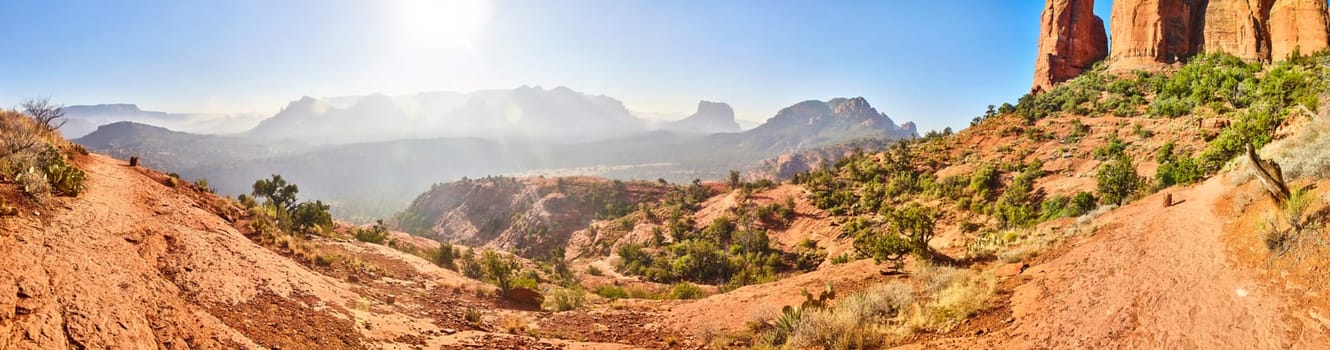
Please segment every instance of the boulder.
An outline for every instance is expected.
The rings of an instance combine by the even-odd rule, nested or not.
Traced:
[[[541,293],[534,290],[522,287],[515,287],[508,290],[506,294],[504,295],[506,299],[525,306],[539,308],[543,301],[543,296]]]
[[[1094,14],[1094,0],[1047,0],[1041,19],[1040,37],[1032,92],[1036,93],[1050,90],[1053,85],[1076,77],[1097,62],[1105,58],[1108,53],[1108,43],[1103,20]]]

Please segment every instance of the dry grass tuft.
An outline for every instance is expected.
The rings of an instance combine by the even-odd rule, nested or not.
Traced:
[[[1295,134],[1283,140],[1274,142],[1264,148],[1261,153],[1279,163],[1286,179],[1293,180],[1310,178],[1323,179],[1330,177],[1330,119],[1319,118],[1310,122]]]
[[[931,302],[922,305],[921,312],[915,313],[909,322],[913,329],[927,329],[946,333],[965,320],[987,307],[996,290],[997,280],[991,272],[977,272],[969,270],[965,271],[951,275],[951,280],[940,290],[934,294]]]

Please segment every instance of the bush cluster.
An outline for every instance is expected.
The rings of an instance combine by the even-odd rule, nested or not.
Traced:
[[[283,231],[295,233],[312,234],[325,234],[330,231],[333,225],[331,213],[329,212],[330,206],[320,201],[310,201],[298,202],[298,185],[290,184],[279,175],[273,174],[271,178],[257,180],[252,187],[252,196],[256,199],[263,199],[259,212],[275,221],[276,227]]]
[[[1122,205],[1142,192],[1145,183],[1143,179],[1138,175],[1134,161],[1130,155],[1120,154],[1109,161],[1101,165],[1096,176],[1098,193],[1101,204]]]
[[[352,229],[353,236],[359,241],[376,244],[382,244],[386,238],[388,233],[388,229],[382,220],[378,220],[375,224],[369,227],[358,227]]]
[[[865,154],[861,149],[842,159],[831,166],[798,174],[791,181],[806,186],[811,192],[810,198],[815,206],[833,215],[848,216],[877,213],[893,206],[909,201],[916,196],[930,192],[939,193],[954,192],[940,187],[935,176],[916,162],[915,156],[907,143],[901,142],[876,155]]]
[[[61,196],[76,196],[84,190],[85,173],[70,163],[69,156],[80,152],[81,148],[62,139],[55,132],[59,124],[60,113],[57,107],[47,104],[33,106],[26,103],[24,112],[4,110],[0,110],[0,181],[10,180],[19,184],[21,189],[39,205],[52,195]],[[56,114],[56,119],[41,120],[41,118],[52,118],[51,114]]]
[[[844,234],[854,239],[854,247],[859,254],[873,258],[879,262],[890,262],[895,267],[899,267],[900,259],[909,254],[926,259],[931,258],[933,252],[928,243],[933,236],[937,215],[936,210],[913,202],[899,209],[893,209],[886,213],[884,222],[861,217],[855,218],[843,225]]]
[[[1014,109],[1014,113],[1030,122],[1047,117],[1066,113],[1075,115],[1110,114],[1126,117],[1135,116],[1142,107],[1149,117],[1174,118],[1195,114],[1201,108],[1230,121],[1230,125],[1222,130],[1196,155],[1180,154],[1167,161],[1161,161],[1161,175],[1156,178],[1158,188],[1194,182],[1217,171],[1227,162],[1240,154],[1247,143],[1260,147],[1270,142],[1275,130],[1291,115],[1319,109],[1320,97],[1330,90],[1330,53],[1324,51],[1308,56],[1298,54],[1287,60],[1268,66],[1244,61],[1233,56],[1221,53],[1202,54],[1190,57],[1182,68],[1170,75],[1141,72],[1124,76],[1108,74],[1105,65],[1100,64],[1078,77],[1042,94],[1023,96]],[[1101,159],[1114,158],[1112,150],[1107,148],[1095,155]],[[1081,133],[1075,128],[1068,140],[1074,142]],[[1137,134],[1148,135],[1144,130],[1137,130]]]

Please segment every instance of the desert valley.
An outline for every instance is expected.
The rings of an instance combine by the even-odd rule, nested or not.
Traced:
[[[857,96],[789,100],[761,123],[748,123],[730,102],[697,99],[690,112],[656,119],[613,97],[561,86],[296,98],[276,113],[161,113],[125,103],[62,106],[58,96],[17,100],[14,109],[0,109],[0,349],[1117,349],[1322,349],[1330,347],[1330,114],[1330,12],[1326,0],[1116,0],[1102,19],[1093,0],[1047,0],[1040,13],[1038,40],[1018,49],[1036,52],[1033,77],[1009,104],[995,101],[957,125],[933,129],[887,116],[888,106]]]

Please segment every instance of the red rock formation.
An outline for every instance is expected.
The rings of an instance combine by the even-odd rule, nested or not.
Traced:
[[[1075,77],[1105,57],[1108,51],[1108,43],[1103,20],[1093,14],[1094,0],[1047,0],[1042,16],[1039,49],[1032,92],[1047,91],[1055,84]]]
[[[1203,14],[1204,22],[1202,31],[1203,37],[1199,52],[1225,52],[1249,61],[1268,60],[1270,44],[1266,26],[1271,0],[1213,0],[1208,3]]]
[[[1225,52],[1247,60],[1276,61],[1286,58],[1296,48],[1307,53],[1326,48],[1330,43],[1330,17],[1325,0],[1126,0],[1115,2],[1113,10],[1112,37],[1114,41],[1111,55],[1114,69],[1123,70],[1157,67],[1199,52]]]
[[[1275,0],[1269,12],[1269,30],[1271,41],[1271,57],[1275,60],[1281,60],[1287,57],[1296,50],[1306,54],[1327,48],[1330,43],[1328,36],[1330,32],[1330,21],[1327,12],[1327,2],[1323,0]]]
[[[1110,35],[1113,41],[1110,57],[1113,59],[1111,67],[1116,70],[1150,69],[1173,63],[1192,54],[1199,45],[1200,27],[1199,15],[1204,13],[1198,9],[1195,0],[1120,0],[1113,3]]]

